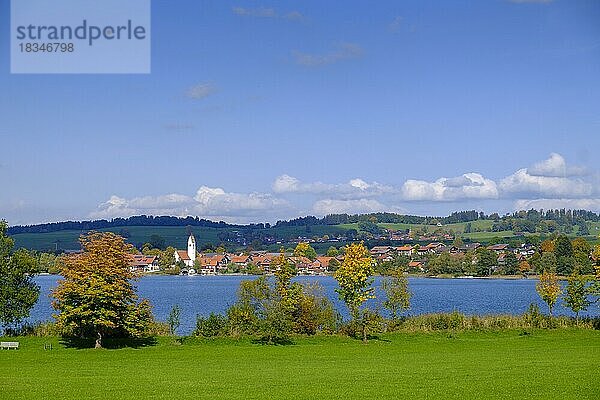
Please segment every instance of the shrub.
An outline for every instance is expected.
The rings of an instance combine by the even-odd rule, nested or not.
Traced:
[[[302,286],[302,293],[297,300],[293,314],[293,332],[301,334],[313,335],[317,333],[323,333],[330,334],[337,331],[341,322],[341,317],[334,307],[330,300],[323,294],[323,290],[321,286],[317,284]]]
[[[227,319],[225,316],[218,314],[211,313],[207,319],[201,316],[197,316],[196,325],[194,335],[198,336],[207,337],[214,337],[223,335],[226,333]]]

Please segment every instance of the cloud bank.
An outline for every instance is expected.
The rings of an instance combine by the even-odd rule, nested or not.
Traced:
[[[593,181],[591,172],[578,166],[569,165],[560,154],[551,153],[548,158],[525,168],[518,169],[510,175],[496,181],[478,172],[470,172],[454,177],[442,177],[432,181],[409,179],[397,186],[371,181],[358,177],[342,183],[327,183],[319,181],[304,181],[287,173],[276,177],[272,183],[270,192],[259,192],[245,193],[229,192],[219,187],[200,186],[195,194],[171,194],[159,196],[142,196],[127,199],[114,194],[89,215],[94,218],[112,218],[143,214],[184,216],[188,215],[239,223],[273,221],[311,214],[320,216],[337,213],[410,212],[410,208],[418,204],[433,206],[437,204],[454,203],[457,210],[465,208],[463,204],[484,204],[491,201],[503,201],[513,205],[514,209],[545,208],[570,208],[600,211],[600,180]]]

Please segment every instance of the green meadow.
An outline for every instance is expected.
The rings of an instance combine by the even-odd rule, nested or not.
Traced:
[[[177,344],[170,338],[159,338],[156,344],[146,347],[93,350],[66,347],[56,338],[19,338],[21,349],[0,351],[0,399],[339,399],[596,399],[600,398],[600,331],[578,329],[551,330],[442,333],[400,333],[384,335],[365,344],[349,338],[337,336],[298,338],[290,345],[272,346],[257,344],[248,339],[184,340],[183,345]],[[53,342],[54,350],[43,350],[46,342]]]

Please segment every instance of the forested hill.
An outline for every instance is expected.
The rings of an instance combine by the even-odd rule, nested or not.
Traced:
[[[561,210],[535,210],[521,211],[501,216],[497,213],[487,215],[476,210],[455,212],[447,216],[441,217],[406,215],[392,213],[348,214],[333,214],[320,218],[308,216],[285,221],[279,221],[275,224],[262,223],[243,225],[228,224],[222,221],[216,222],[195,217],[149,216],[144,215],[125,218],[116,218],[109,220],[72,221],[48,223],[35,225],[13,226],[8,229],[8,233],[12,235],[23,233],[46,233],[67,230],[76,230],[83,231],[136,226],[184,226],[218,228],[253,229],[268,229],[272,227],[282,227],[348,224],[368,221],[380,223],[417,224],[433,225],[438,224],[449,224],[487,219],[494,220],[498,230],[517,230],[529,232],[534,232],[539,225],[552,221],[559,225],[583,226],[585,222],[600,222],[600,216],[594,212],[583,210]]]

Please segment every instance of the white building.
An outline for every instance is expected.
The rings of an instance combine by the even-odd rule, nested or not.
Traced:
[[[188,240],[187,250],[175,250],[175,261],[177,262],[182,261],[186,267],[191,268],[187,272],[192,274],[196,272],[193,269],[197,254],[196,251],[196,241],[194,236],[191,233]]]

